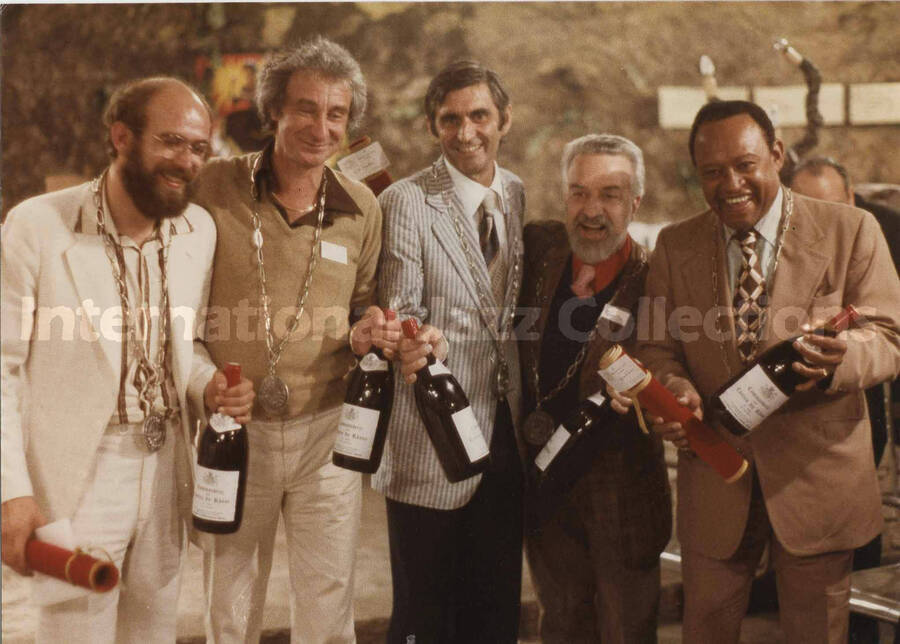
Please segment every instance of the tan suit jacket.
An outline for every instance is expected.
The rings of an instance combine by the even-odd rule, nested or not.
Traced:
[[[870,430],[862,389],[895,376],[900,370],[900,285],[883,236],[873,216],[856,208],[794,196],[794,208],[770,293],[770,305],[761,350],[797,333],[801,323],[813,318],[821,320],[850,303],[860,308],[869,319],[863,331],[850,334],[848,351],[836,371],[828,394],[819,390],[797,394],[746,439],[733,441],[752,461],[757,470],[771,523],[778,540],[793,554],[804,555],[851,549],[867,542],[880,531],[882,523],[877,481],[873,465]],[[741,366],[734,339],[731,286],[727,283],[721,227],[714,212],[709,211],[662,230],[646,281],[647,304],[638,325],[645,333],[637,353],[663,383],[672,375],[688,377],[705,401]],[[682,547],[718,559],[734,554],[746,526],[752,479],[750,475],[729,486],[699,459],[680,455],[677,480],[678,532]],[[681,333],[666,328],[666,321],[682,320]]]
[[[3,500],[32,493],[49,521],[72,517],[89,480],[101,438],[114,411],[120,380],[122,352],[119,297],[101,236],[82,232],[97,219],[90,183],[27,200],[11,210],[2,228],[2,448]],[[177,441],[176,452],[180,508],[190,516],[191,479],[186,394],[188,387],[202,400],[202,389],[215,370],[201,345],[194,343],[202,317],[196,314],[206,305],[216,232],[208,212],[191,204],[177,222],[181,232],[172,236],[168,259],[173,378],[182,412],[182,433],[168,439]]]

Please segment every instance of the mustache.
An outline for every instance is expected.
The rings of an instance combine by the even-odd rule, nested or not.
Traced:
[[[584,224],[590,226],[600,224],[607,228],[611,227],[612,223],[608,217],[604,215],[589,217],[580,213],[574,220],[574,225],[577,226]]]
[[[159,175],[166,174],[181,180],[188,184],[192,182],[196,175],[174,164],[161,164],[155,169],[154,174]]]

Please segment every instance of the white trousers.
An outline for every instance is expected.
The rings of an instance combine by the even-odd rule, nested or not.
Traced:
[[[177,506],[174,465],[175,424],[169,423],[165,445],[157,452],[151,454],[141,444],[140,425],[109,426],[102,439],[86,491],[71,521],[76,543],[82,546],[101,548],[109,554],[121,572],[119,586],[106,593],[97,593],[40,608],[36,642],[101,644],[109,642],[144,644],[175,642],[181,538]]]
[[[262,617],[279,516],[283,517],[287,540],[291,594],[291,643],[304,644],[355,642],[352,600],[355,554],[360,522],[361,475],[332,465],[331,459],[340,407],[282,422],[252,422],[248,424],[250,458],[241,529],[230,535],[216,535],[204,558],[204,578],[207,591],[206,633],[209,644],[259,642],[262,626]]]

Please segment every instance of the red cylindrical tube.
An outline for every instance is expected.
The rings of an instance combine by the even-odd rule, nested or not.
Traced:
[[[119,578],[119,571],[112,561],[98,559],[80,551],[71,551],[33,538],[26,545],[26,561],[31,569],[81,587],[87,588],[96,592],[107,592],[117,585]]]
[[[692,411],[679,403],[673,394],[667,389],[641,365],[635,361],[618,345],[614,345],[600,358],[601,374],[612,386],[626,394],[637,398],[642,408],[654,416],[661,417],[665,422],[680,422],[692,450],[730,484],[740,478],[748,468],[748,463],[735,448],[726,442],[712,429],[694,416]],[[630,362],[616,364],[620,359]]]

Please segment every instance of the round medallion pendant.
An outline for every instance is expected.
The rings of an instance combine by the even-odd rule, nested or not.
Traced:
[[[286,410],[289,396],[289,390],[287,385],[276,375],[270,374],[263,379],[260,385],[258,393],[258,399],[264,411],[270,415],[275,416],[283,414]]]
[[[166,436],[166,421],[164,415],[154,411],[149,413],[144,420],[142,428],[142,433],[146,447],[151,453],[159,450],[165,442]]]
[[[543,446],[550,438],[555,428],[555,422],[549,414],[539,409],[530,413],[525,420],[523,428],[523,434],[527,442],[531,445],[538,447]]]

